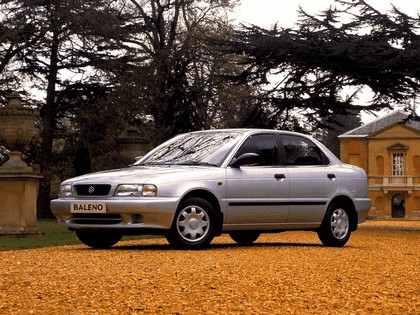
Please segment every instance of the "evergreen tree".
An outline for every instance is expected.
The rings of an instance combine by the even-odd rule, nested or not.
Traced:
[[[44,1],[32,0],[8,1],[4,0],[0,3],[2,12],[5,17],[2,21],[0,39],[2,46],[0,53],[4,57],[1,72],[4,86],[15,87],[23,82],[28,82],[25,88],[41,90],[45,96],[45,101],[36,103],[40,110],[40,128],[39,143],[33,146],[37,151],[33,162],[38,163],[43,177],[41,181],[38,202],[38,214],[42,217],[49,216],[50,184],[56,173],[56,158],[53,151],[54,141],[63,137],[60,133],[63,126],[74,118],[77,110],[94,102],[105,95],[110,84],[109,77],[102,76],[99,72],[107,64],[117,65],[123,55],[126,61],[130,55],[118,44],[124,34],[123,22],[114,1],[102,0],[89,0],[85,1],[71,0]]]
[[[314,130],[313,136],[319,140],[331,150],[336,156],[340,158],[340,142],[338,136],[348,131],[361,126],[362,122],[360,115],[356,113],[349,112],[348,114],[337,114],[333,116],[323,117],[320,121],[320,127]]]
[[[295,116],[300,120],[302,129],[322,126],[322,118],[362,110],[371,111],[386,108],[416,96],[420,86],[420,17],[412,17],[392,7],[389,13],[383,14],[363,1],[338,0],[328,9],[315,16],[309,15],[300,7],[300,20],[294,29],[283,29],[276,26],[269,30],[253,26],[244,27],[236,32],[235,40],[214,42],[220,45],[225,53],[247,56],[245,71],[232,78],[237,82],[253,84],[267,91],[260,100],[261,107],[279,127],[288,126],[285,117]],[[361,103],[359,99],[360,95],[368,91],[374,96],[366,103]]]

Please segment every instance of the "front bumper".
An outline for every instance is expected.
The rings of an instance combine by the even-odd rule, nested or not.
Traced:
[[[155,197],[151,198],[138,198],[116,199],[81,199],[69,198],[55,199],[51,201],[51,210],[61,225],[73,229],[115,229],[122,230],[126,229],[131,230],[140,229],[149,230],[167,230],[171,227],[177,207],[179,202],[179,198],[170,198]],[[72,213],[70,210],[72,202],[106,202],[106,214],[88,214]]]

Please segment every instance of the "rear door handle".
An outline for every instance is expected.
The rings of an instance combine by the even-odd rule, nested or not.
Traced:
[[[330,180],[334,180],[336,178],[335,174],[327,174],[327,176]]]
[[[275,174],[274,177],[276,180],[282,180],[286,178],[285,174]]]

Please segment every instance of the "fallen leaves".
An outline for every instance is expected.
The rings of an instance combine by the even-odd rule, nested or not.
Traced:
[[[81,245],[17,251],[0,252],[0,313],[11,314],[232,314],[387,314],[419,314],[420,278],[419,272],[420,258],[420,222],[417,227],[406,230],[374,226],[369,228],[362,228],[353,234],[348,244],[343,248],[329,248],[321,246],[315,232],[292,232],[262,235],[253,246],[238,246],[227,236],[216,238],[209,249],[197,251],[171,250],[164,239],[154,239],[121,242],[115,248],[108,250],[93,250]]]

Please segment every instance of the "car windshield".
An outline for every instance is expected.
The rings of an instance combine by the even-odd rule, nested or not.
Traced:
[[[183,134],[168,141],[159,146],[155,150],[133,165],[209,165],[220,166],[228,154],[236,144],[241,135],[241,132],[230,131],[222,132],[203,132]]]

